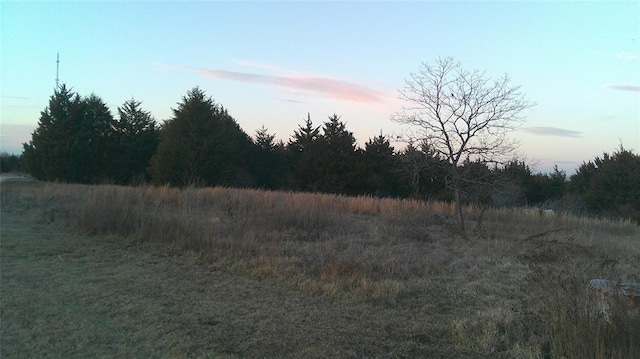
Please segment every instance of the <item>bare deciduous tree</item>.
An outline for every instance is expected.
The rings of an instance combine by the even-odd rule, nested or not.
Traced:
[[[513,157],[518,146],[517,140],[507,137],[509,133],[517,128],[525,119],[520,113],[534,104],[526,100],[519,86],[510,86],[510,78],[506,75],[494,81],[489,80],[484,71],[469,71],[462,68],[459,63],[449,57],[437,60],[434,66],[424,62],[418,72],[410,74],[410,78],[405,81],[405,87],[399,90],[399,97],[407,102],[402,111],[393,115],[391,121],[410,126],[409,136],[411,141],[423,141],[451,165],[449,175],[455,195],[455,202],[460,228],[463,232],[465,227],[460,194],[460,184],[462,177],[458,166],[466,159],[488,163],[500,163]]]

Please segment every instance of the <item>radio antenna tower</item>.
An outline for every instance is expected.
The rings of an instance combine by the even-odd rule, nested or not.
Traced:
[[[59,87],[59,53],[57,53],[56,70],[56,91]]]

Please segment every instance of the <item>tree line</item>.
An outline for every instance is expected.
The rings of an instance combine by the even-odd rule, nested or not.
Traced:
[[[117,117],[113,116],[104,101],[97,95],[82,96],[63,85],[55,90],[47,106],[41,113],[38,125],[20,158],[2,155],[1,171],[18,166],[38,180],[94,184],[101,183],[132,184],[149,183],[176,186],[225,186],[390,197],[454,201],[457,187],[461,202],[497,206],[553,206],[584,214],[640,218],[640,156],[624,148],[582,164],[570,179],[556,167],[552,174],[533,173],[527,164],[517,159],[494,165],[467,156],[456,163],[456,186],[451,175],[451,162],[426,141],[410,141],[404,149],[398,150],[393,147],[389,137],[382,134],[369,139],[361,148],[339,115],[332,114],[320,125],[314,123],[309,113],[286,142],[277,140],[264,126],[249,136],[222,105],[217,103],[200,88],[192,88],[178,103],[170,119],[159,124],[134,98],[117,108]]]

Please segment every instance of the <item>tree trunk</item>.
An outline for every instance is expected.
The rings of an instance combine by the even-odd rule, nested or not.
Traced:
[[[465,228],[464,217],[462,209],[459,186],[457,179],[453,181],[455,182],[454,183],[455,205],[458,218],[460,232],[463,234],[465,233]]]
[[[454,163],[452,167],[452,175],[454,190],[455,208],[458,219],[459,229],[461,234],[466,238],[465,229],[464,217],[463,213],[460,192],[460,183],[459,174],[458,170],[457,163]]]

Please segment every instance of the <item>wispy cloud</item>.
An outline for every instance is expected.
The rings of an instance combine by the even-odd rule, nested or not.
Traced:
[[[595,119],[596,121],[600,121],[604,122],[614,120],[615,118],[615,116],[602,116],[604,117],[600,117]]]
[[[290,99],[280,99],[285,102],[296,103],[303,103],[305,102],[301,101]]]
[[[12,96],[0,96],[0,98],[4,99],[19,100],[29,100],[29,98],[28,97]]]
[[[9,110],[22,109],[40,109],[42,108],[34,105],[27,105],[23,106],[17,105],[3,105],[3,109]]]
[[[284,68],[256,61],[248,60],[238,60],[234,63],[246,67],[257,68],[255,69],[265,70],[273,72],[284,73],[292,73],[292,71]]]
[[[561,164],[576,164],[577,162],[572,160],[568,160],[554,159],[548,159],[554,163]]]
[[[625,91],[640,92],[640,87],[639,85],[625,84],[606,84],[605,87],[613,89]]]
[[[633,60],[638,60],[640,59],[640,55],[628,53],[626,52],[621,52],[616,55],[617,58],[624,60],[632,61]]]
[[[582,132],[578,131],[564,129],[560,128],[552,127],[536,126],[538,127],[527,127],[521,128],[526,132],[528,132],[536,135],[545,136],[555,136],[564,137],[577,138],[582,137]]]
[[[277,87],[284,89],[287,93],[308,96],[317,96],[334,99],[369,104],[383,104],[386,98],[390,97],[387,93],[369,88],[352,82],[325,77],[315,76],[282,74],[276,75],[268,75],[251,72],[243,72],[185,66],[168,65],[156,63],[154,67],[159,71],[166,71],[178,69],[192,71],[205,77]],[[250,67],[258,68],[269,71],[285,72],[277,67],[249,61],[242,61],[238,63]]]
[[[157,71],[169,71],[181,68],[183,67],[179,66],[169,65],[157,62],[154,62],[153,64],[153,68]]]
[[[17,96],[0,96],[0,103],[2,103],[2,109],[11,111],[15,110],[28,109],[41,108],[32,104],[29,97]]]
[[[346,81],[329,78],[305,76],[284,76],[264,75],[255,73],[231,71],[202,68],[190,68],[205,77],[218,78],[248,83],[253,83],[271,86],[280,87],[290,91],[298,91],[302,94],[310,96],[321,96],[340,100],[373,104],[382,103],[385,96],[382,92]]]

